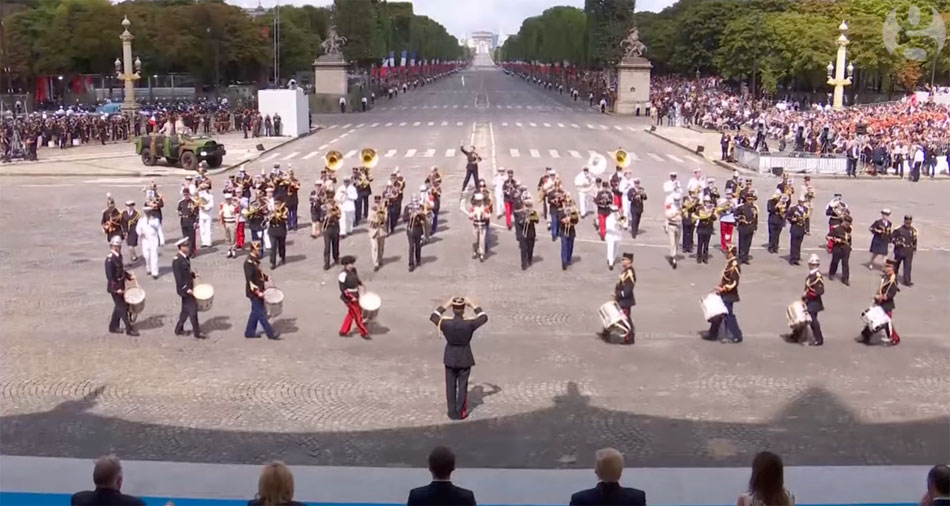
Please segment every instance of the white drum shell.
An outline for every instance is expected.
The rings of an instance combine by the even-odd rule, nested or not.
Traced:
[[[631,323],[627,319],[619,305],[615,300],[602,304],[598,311],[598,315],[600,319],[604,330],[610,330],[613,328],[618,327],[625,331],[629,330]]]
[[[862,319],[872,332],[877,332],[890,322],[890,319],[882,307],[877,305],[873,305],[864,311],[861,315]]]
[[[208,284],[199,284],[193,288],[193,294],[196,300],[197,310],[200,312],[205,312],[210,310],[213,306],[214,290],[212,286]]]
[[[810,323],[811,317],[804,302],[799,300],[794,302],[787,307],[787,314],[788,324],[790,328],[795,328]]]
[[[708,322],[717,317],[724,315],[728,312],[724,303],[722,300],[721,296],[715,293],[711,293],[701,300],[701,305],[705,320]]]
[[[359,304],[361,308],[363,317],[367,321],[375,319],[378,315],[381,305],[381,298],[376,293],[370,292],[365,292],[359,299]]]
[[[268,317],[278,317],[282,312],[282,306],[284,299],[284,295],[281,290],[275,287],[270,287],[264,290],[264,301]]]
[[[124,293],[124,299],[128,306],[130,313],[135,314],[141,313],[144,309],[146,296],[144,290],[138,287],[134,287],[130,288],[127,288]]]

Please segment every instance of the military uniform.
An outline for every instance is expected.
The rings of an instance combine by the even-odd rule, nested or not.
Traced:
[[[331,200],[323,206],[323,227],[324,249],[323,255],[324,259],[324,270],[329,270],[331,265],[330,261],[332,256],[334,265],[339,262],[340,255],[339,251],[340,235],[340,222],[339,217],[341,213],[338,206]]]
[[[107,282],[107,291],[113,299],[114,307],[109,324],[109,332],[116,333],[122,332],[119,327],[120,321],[124,324],[126,333],[130,335],[138,335],[131,324],[128,306],[124,298],[125,284],[127,280],[133,280],[132,274],[125,270],[121,253],[114,251],[110,251],[110,254],[106,257],[104,265]]]
[[[756,206],[748,199],[744,204],[738,206],[735,212],[736,219],[739,238],[738,241],[738,255],[737,259],[739,263],[745,264],[749,263],[749,255],[754,234],[758,219],[758,212]]]
[[[900,274],[900,270],[903,265],[903,277],[902,281],[905,286],[912,286],[911,273],[913,259],[917,246],[918,233],[916,228],[906,222],[907,218],[905,216],[905,224],[893,232],[891,239],[894,245],[895,275]]]
[[[377,196],[372,210],[372,214],[369,219],[369,235],[371,246],[371,255],[375,272],[381,267],[384,254],[386,234],[387,236],[386,227],[388,221],[386,208],[381,204],[381,198]]]
[[[425,217],[421,207],[417,202],[412,202],[407,205],[403,214],[407,225],[406,231],[409,247],[409,271],[411,272],[421,265],[421,253],[422,241],[425,233],[424,226]]]
[[[186,320],[190,320],[193,332],[195,338],[204,338],[200,330],[197,315],[197,303],[193,293],[195,273],[191,271],[190,259],[180,252],[175,255],[172,265],[176,286],[176,291],[181,299],[181,309],[178,321],[175,327],[175,335],[184,335],[184,324]]]
[[[807,231],[805,223],[808,210],[800,201],[798,205],[790,208],[786,213],[785,218],[790,225],[790,244],[789,263],[793,265],[799,265],[801,257],[801,248],[804,237]]]
[[[711,340],[721,339],[724,342],[741,343],[743,339],[742,333],[733,310],[734,304],[739,301],[739,297],[738,286],[740,278],[740,274],[738,262],[736,258],[729,258],[722,274],[720,283],[718,287],[723,302],[727,310],[727,314],[721,317],[714,318],[711,323],[707,338]],[[720,326],[724,320],[727,329],[732,339],[728,339],[724,336],[720,339],[719,335]]]
[[[636,280],[635,269],[631,266],[621,271],[618,281],[615,286],[615,299],[626,317],[630,326],[630,332],[625,336],[624,341],[627,344],[633,344],[635,338],[632,324],[631,309],[636,304],[635,300],[634,291]],[[629,256],[632,261],[632,254],[626,254],[625,257]]]
[[[884,343],[896,345],[900,343],[900,337],[893,325],[893,312],[896,306],[895,305],[894,299],[899,291],[897,280],[896,269],[894,273],[885,272],[882,276],[878,289],[875,295],[875,305],[880,306],[891,319],[885,326],[884,330],[885,332]],[[866,324],[861,333],[861,342],[868,344],[872,335],[874,334]],[[896,264],[896,260],[887,260],[888,264],[892,265]]]
[[[198,207],[194,201],[189,197],[188,193],[178,203],[177,209],[180,219],[180,224],[183,238],[188,239],[190,248],[190,254],[193,259],[196,255],[197,245],[196,234],[196,226],[198,218]]]
[[[633,187],[628,190],[627,194],[630,205],[630,230],[632,238],[636,239],[639,232],[639,226],[644,208],[644,203],[647,199],[647,195],[644,189],[635,184]]]
[[[784,196],[774,196],[768,200],[767,204],[768,220],[768,246],[767,250],[771,253],[778,253],[781,234],[783,228],[786,220],[787,208],[787,204]]]
[[[814,268],[811,270],[806,278],[806,282],[802,299],[810,316],[810,321],[807,326],[811,329],[812,339],[809,344],[820,347],[823,343],[823,336],[817,313],[824,310],[822,298],[825,290],[823,279],[816,263]],[[791,340],[798,342],[802,342],[806,327],[803,325],[794,329],[791,336]]]
[[[827,237],[829,241],[833,244],[832,251],[832,257],[828,274],[830,279],[834,279],[840,261],[842,271],[842,276],[841,280],[845,285],[849,285],[849,261],[851,250],[852,239],[851,234],[851,221],[849,216],[842,223],[834,227]]]
[[[531,207],[527,206],[515,212],[515,231],[519,246],[522,270],[526,270],[533,262],[533,254],[536,241],[536,226],[540,219],[538,212]]]
[[[430,316],[430,321],[437,326],[446,340],[446,344],[443,356],[443,362],[445,367],[447,414],[450,419],[465,419],[468,415],[467,403],[468,387],[468,381],[471,369],[475,364],[471,346],[471,341],[476,330],[488,322],[488,317],[479,305],[474,307],[475,319],[466,319],[463,314],[456,313],[451,316],[444,316],[446,308],[439,305]]]

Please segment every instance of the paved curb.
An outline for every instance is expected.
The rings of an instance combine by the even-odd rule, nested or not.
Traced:
[[[218,175],[259,159],[264,155],[272,151],[282,147],[292,142],[309,136],[323,128],[319,127],[315,127],[315,128],[306,133],[296,137],[291,137],[286,140],[257,153],[256,157],[247,158],[227,166],[216,169],[205,171],[209,175]]]

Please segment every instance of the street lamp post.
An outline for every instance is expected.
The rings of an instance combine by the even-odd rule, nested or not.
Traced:
[[[135,100],[135,89],[134,85],[137,80],[141,78],[141,61],[137,56],[133,63],[132,54],[132,41],[134,37],[128,30],[131,23],[126,16],[121,23],[124,29],[123,33],[119,37],[122,42],[123,55],[121,61],[118,57],[114,62],[116,71],[116,75],[119,80],[124,81],[124,100],[121,107],[122,111],[128,116],[130,122],[139,109],[139,105]]]
[[[828,71],[828,85],[834,86],[832,105],[835,110],[840,110],[843,106],[843,99],[844,87],[852,85],[852,80],[854,69],[853,64],[849,63],[845,69],[846,55],[846,47],[849,43],[846,33],[848,26],[843,20],[839,27],[840,34],[836,41],[838,47],[837,54],[836,63],[829,62],[827,69]],[[847,69],[847,77],[844,75]]]

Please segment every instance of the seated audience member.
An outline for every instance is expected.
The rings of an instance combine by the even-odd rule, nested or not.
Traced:
[[[753,461],[748,491],[739,496],[737,506],[794,506],[794,496],[784,488],[784,470],[781,458],[774,453],[763,451],[756,455]]]
[[[273,461],[266,464],[261,471],[258,486],[258,492],[255,498],[248,502],[248,506],[304,506],[303,504],[293,500],[294,490],[294,483],[293,476],[289,468],[282,461]]]
[[[428,467],[433,479],[429,485],[412,489],[408,497],[407,506],[476,506],[476,501],[472,491],[453,485],[450,480],[451,475],[455,468],[455,456],[451,450],[443,446],[439,446],[432,450],[428,458]]]
[[[595,473],[599,480],[596,487],[578,492],[572,495],[570,502],[570,506],[646,506],[645,492],[636,488],[622,487],[619,482],[624,466],[623,455],[614,448],[606,448],[597,451],[595,455]]]
[[[927,478],[927,491],[921,500],[920,506],[950,506],[950,466],[942,464],[933,467],[929,472]]]
[[[93,474],[93,481],[96,488],[92,491],[83,491],[75,493],[71,499],[71,506],[145,506],[144,501],[133,496],[122,494],[120,490],[123,482],[123,476],[121,462],[115,455],[108,455],[99,458],[95,462]]]

